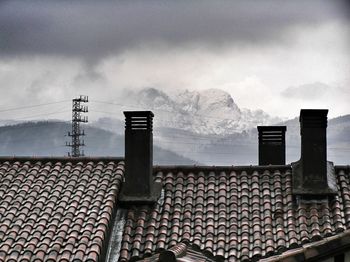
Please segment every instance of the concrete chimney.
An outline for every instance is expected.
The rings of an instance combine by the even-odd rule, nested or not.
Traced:
[[[285,138],[286,126],[258,126],[257,129],[258,129],[259,149],[259,165],[285,165]]]
[[[128,111],[124,113],[126,122],[125,123],[125,180],[122,186],[121,194],[119,199],[123,203],[141,204],[146,203],[152,203],[156,201],[160,195],[161,187],[160,183],[155,183],[153,177],[153,120],[154,114],[150,111]]]
[[[293,175],[293,194],[318,196],[323,195],[331,195],[336,192],[334,172],[334,167],[332,162],[327,162],[327,142],[326,135],[328,110],[324,109],[302,109],[300,112],[300,116],[299,120],[300,124],[301,142],[301,157],[299,161],[292,163]]]

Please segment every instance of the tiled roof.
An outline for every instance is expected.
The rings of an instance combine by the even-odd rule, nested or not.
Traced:
[[[0,158],[0,261],[98,261],[103,255],[107,242],[109,229],[122,179],[124,165],[120,159],[74,159],[62,158],[58,159],[42,158]]]
[[[154,255],[163,250],[168,250],[182,242],[217,260],[234,261],[254,261],[279,254],[291,249],[298,248],[307,243],[321,240],[340,233],[350,228],[350,186],[349,167],[337,167],[336,172],[338,195],[329,200],[305,201],[297,201],[293,198],[291,180],[291,166],[275,167],[246,167],[242,168],[228,167],[169,167],[155,168],[155,179],[163,183],[163,195],[159,202],[153,206],[132,206],[128,208],[121,246],[120,261],[136,260]]]
[[[293,198],[291,190],[291,166],[253,167],[155,167],[155,179],[163,184],[162,196],[156,205],[128,206],[123,233],[119,261],[143,259],[147,261],[156,261],[173,257],[178,261],[210,261],[214,260],[235,261],[256,261],[262,258],[281,259],[281,253],[286,257],[293,255],[306,256],[305,250],[310,250],[310,242],[316,251],[323,250],[328,242],[344,243],[349,240],[350,218],[350,180],[349,167],[336,167],[338,195],[329,201],[297,201]],[[80,159],[58,158],[0,158],[0,261],[98,261],[104,258],[123,177],[124,167],[122,159],[116,158],[84,158]]]
[[[170,250],[165,250],[159,254],[159,253],[152,255],[154,256],[148,257],[143,259],[142,262],[173,262],[177,261],[190,262],[213,262],[215,261],[202,254],[201,252],[193,250],[192,248],[184,243],[179,243],[174,246],[169,249]]]

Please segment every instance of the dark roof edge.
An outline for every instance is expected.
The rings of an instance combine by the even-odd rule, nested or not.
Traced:
[[[80,162],[84,163],[91,162],[96,162],[103,161],[101,162],[114,161],[123,161],[125,157],[71,157],[54,157],[56,156],[51,157],[43,156],[45,157],[39,156],[0,156],[0,162],[5,162],[7,161],[12,163],[13,162],[18,162],[16,161],[22,162],[31,161],[52,162],[69,162],[76,163]]]
[[[337,171],[343,170],[347,172],[349,172],[350,170],[350,165],[336,165],[334,166]]]
[[[261,166],[257,165],[237,166],[208,166],[186,165],[155,165],[153,168],[155,172],[164,171],[216,171],[235,170],[239,171],[243,170],[245,171],[266,170],[284,170],[291,169],[291,165],[289,164],[287,165],[267,165]]]
[[[292,258],[294,258],[298,261],[319,261],[320,259],[324,259],[330,256],[336,255],[341,253],[345,250],[350,250],[350,229],[343,232],[334,236],[331,236],[319,241],[305,244],[301,247],[294,249],[289,250],[279,255],[260,260],[263,262],[275,262],[279,261],[280,262],[291,261]]]

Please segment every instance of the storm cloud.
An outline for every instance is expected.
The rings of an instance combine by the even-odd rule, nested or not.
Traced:
[[[348,7],[341,1],[316,0],[312,1],[278,1],[274,0],[256,1],[237,0],[233,1],[175,1],[171,0],[161,1],[89,1],[85,0],[67,1],[4,1],[0,2],[0,56],[9,57],[21,55],[54,55],[71,56],[88,59],[96,59],[117,54],[126,50],[154,44],[162,44],[176,46],[196,45],[215,48],[235,45],[240,46],[260,46],[283,42],[287,45],[294,40],[288,32],[299,26],[314,26],[329,20],[341,21],[347,19]]]
[[[349,5],[347,0],[299,0],[291,1],[269,0],[220,0],[216,1],[202,0],[160,0],[134,1],[50,0],[12,1],[0,0],[0,88],[2,92],[0,107],[5,109],[30,104],[40,104],[52,101],[67,101],[80,94],[89,95],[91,99],[104,101],[109,100],[118,101],[118,95],[123,89],[135,90],[150,86],[160,89],[176,89],[201,90],[215,88],[227,91],[241,108],[262,109],[271,115],[283,117],[295,117],[301,108],[330,108],[332,116],[349,113],[349,71],[350,67],[349,46]],[[1,115],[0,119],[27,119],[31,115],[43,114],[34,107],[33,112],[7,111]],[[88,115],[96,118],[103,115],[105,110],[101,104],[101,108],[92,108]],[[50,113],[49,117],[70,119],[69,105],[65,116]],[[49,109],[56,113],[62,111],[63,104],[55,104]],[[117,107],[115,114],[122,111]]]

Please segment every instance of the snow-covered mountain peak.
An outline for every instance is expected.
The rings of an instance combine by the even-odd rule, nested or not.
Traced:
[[[268,124],[276,122],[280,119],[274,119],[261,110],[257,111],[245,110],[241,110],[235,102],[230,94],[220,89],[209,89],[201,91],[183,90],[173,90],[172,92],[160,90],[155,88],[145,88],[136,92],[129,92],[128,95],[122,98],[124,102],[126,101],[130,104],[136,104],[143,108],[151,110],[156,114],[155,121],[156,125],[161,127],[182,129],[197,133],[206,134],[230,134],[240,132],[260,124]]]
[[[210,109],[216,108],[221,109],[226,107],[235,110],[239,110],[238,106],[235,104],[233,99],[230,94],[222,90],[216,89],[208,89],[201,92],[200,93],[200,103],[204,108],[207,107]]]
[[[145,105],[145,106],[152,105],[155,107],[167,107],[172,104],[172,102],[168,95],[163,92],[160,90],[153,88],[145,88],[140,91],[134,95],[138,104]]]

